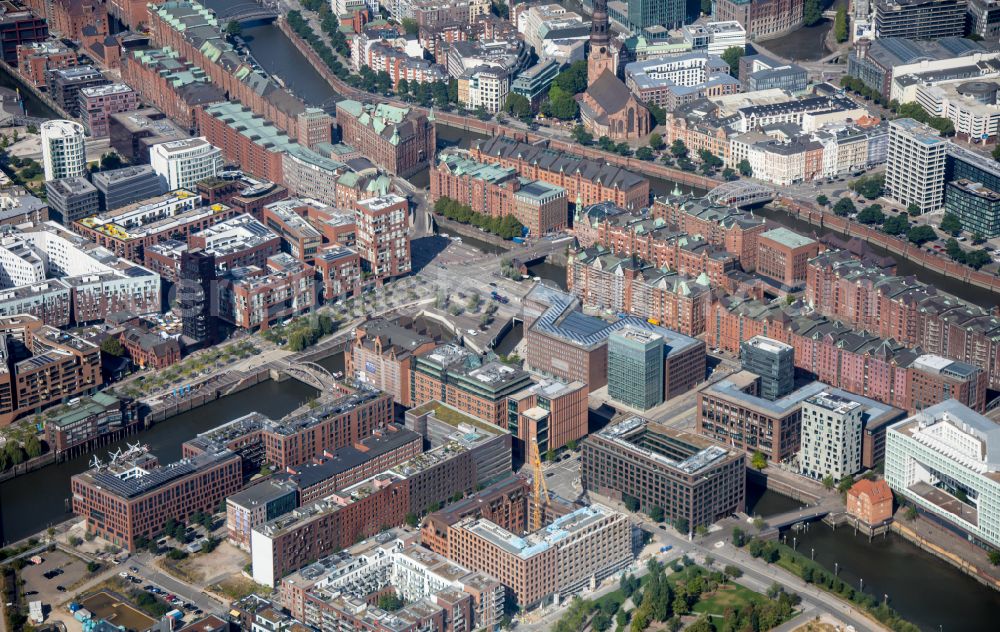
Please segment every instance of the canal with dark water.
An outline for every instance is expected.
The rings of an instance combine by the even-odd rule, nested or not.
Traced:
[[[879,599],[888,598],[888,603],[903,617],[927,631],[958,632],[988,632],[1000,629],[1000,592],[988,588],[952,566],[921,550],[899,536],[892,533],[870,539],[845,526],[834,529],[822,522],[810,523],[807,531],[785,533],[786,543],[806,555],[814,555],[816,561],[837,574],[839,578],[858,589],[863,585],[864,590]]]
[[[106,460],[107,453],[124,446],[126,442],[146,444],[163,465],[180,459],[182,443],[200,433],[253,411],[258,411],[273,418],[279,418],[315,397],[318,391],[307,385],[292,379],[279,383],[267,381],[236,394],[223,398],[160,422],[147,431],[136,434],[116,444],[100,449],[94,453]],[[27,537],[72,517],[66,502],[70,495],[70,478],[86,469],[92,456],[81,456],[56,465],[51,465],[0,483],[0,542],[7,543]]]

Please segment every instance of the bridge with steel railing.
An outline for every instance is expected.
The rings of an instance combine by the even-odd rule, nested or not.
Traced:
[[[249,1],[243,1],[227,7],[223,10],[216,12],[216,16],[220,24],[224,28],[230,21],[235,21],[241,24],[256,23],[267,23],[276,20],[279,16],[279,12],[266,3],[260,3]]]
[[[776,194],[775,189],[766,185],[748,180],[735,180],[718,185],[706,194],[706,198],[715,204],[741,207],[768,202],[774,199]]]

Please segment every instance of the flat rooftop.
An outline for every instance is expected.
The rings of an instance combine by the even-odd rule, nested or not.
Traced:
[[[792,249],[800,248],[814,244],[815,240],[795,232],[783,227],[779,227],[765,232],[760,237],[765,238],[778,243]]]
[[[667,427],[639,416],[632,416],[622,422],[609,426],[597,433],[597,436],[620,446],[631,452],[637,452],[667,467],[691,476],[700,472],[724,459],[739,456],[739,452],[725,447],[697,434]],[[670,450],[669,454],[664,448],[668,443]]]
[[[905,412],[889,405],[816,381],[808,384],[779,399],[772,401],[749,394],[745,390],[760,377],[750,371],[739,371],[731,376],[705,388],[700,392],[707,396],[723,399],[772,417],[784,417],[794,412],[805,400],[823,393],[859,403],[863,406],[862,421],[866,428],[874,428],[903,417]]]
[[[618,514],[613,510],[598,503],[578,509],[557,519],[552,523],[540,530],[523,537],[517,535],[484,518],[468,518],[456,524],[456,528],[462,528],[475,534],[494,546],[522,559],[528,559],[551,548],[572,535],[610,516]]]

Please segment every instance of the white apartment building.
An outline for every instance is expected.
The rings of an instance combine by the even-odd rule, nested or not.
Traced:
[[[706,52],[712,55],[720,55],[731,46],[746,50],[747,34],[745,28],[737,21],[720,21],[701,24],[692,24],[683,26],[681,30],[685,41],[690,44],[692,50]]]
[[[348,16],[353,15],[355,11],[367,8],[367,4],[365,0],[331,0],[330,4],[335,16]]]
[[[947,400],[889,427],[886,439],[885,479],[894,493],[912,503],[921,510],[949,523],[967,534],[975,543],[1000,549],[1000,425],[954,400]]]
[[[166,142],[154,145],[150,149],[150,164],[154,170],[166,184],[168,190],[183,189],[194,189],[198,181],[217,176],[223,165],[222,151],[201,137]]]
[[[491,114],[497,114],[503,107],[510,89],[511,80],[510,75],[505,69],[497,67],[482,66],[475,69],[467,70],[459,79],[459,101],[468,109],[474,110],[480,108]]]
[[[115,310],[126,309],[138,314],[157,312],[160,307],[160,276],[150,270],[118,257],[108,250],[54,222],[0,227],[0,316],[30,314],[53,326],[64,327],[72,323],[102,319],[107,312],[102,310],[113,305]]]
[[[15,233],[4,234],[0,242],[0,288],[7,288],[32,284],[44,280],[46,276],[46,257],[44,252],[39,252],[28,242]]]
[[[806,399],[803,403],[801,411],[801,450],[799,456],[799,466],[801,474],[819,480],[829,476],[836,480],[860,471],[862,454],[862,420],[863,406],[858,402],[831,393],[823,392]]]
[[[569,11],[560,5],[556,4],[545,4],[533,6],[519,13],[517,17],[517,28],[528,45],[532,46],[541,59],[548,58],[549,42],[563,40],[569,35],[573,39],[589,39],[588,26],[581,15],[575,12]]]
[[[957,136],[972,139],[995,140],[1000,132],[1000,107],[997,103],[997,95],[1000,85],[995,81],[972,80],[959,83],[919,86],[916,92],[916,100],[930,116],[947,118],[953,122]]]
[[[86,173],[85,128],[77,122],[65,120],[51,120],[43,123],[40,128],[44,170],[46,181],[50,181],[70,177],[83,177]]]
[[[626,84],[631,80],[639,84],[641,76],[652,82],[670,82],[675,85],[690,87],[706,82],[711,74],[721,72],[729,72],[729,66],[719,56],[703,53],[690,53],[657,59],[653,59],[643,62],[632,62],[625,66]]]
[[[890,121],[884,196],[905,207],[914,203],[924,212],[935,211],[943,206],[946,151],[949,143],[934,129],[913,119],[903,118]]]

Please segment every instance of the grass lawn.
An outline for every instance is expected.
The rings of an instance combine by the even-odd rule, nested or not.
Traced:
[[[764,598],[759,594],[739,584],[731,583],[720,586],[715,592],[702,597],[693,607],[693,612],[715,615],[723,615],[726,609],[731,607],[737,609],[753,602],[761,602]]]
[[[235,601],[243,598],[253,593],[264,595],[269,594],[271,590],[270,588],[257,584],[250,579],[242,576],[228,578],[211,586],[208,589],[225,596]]]

